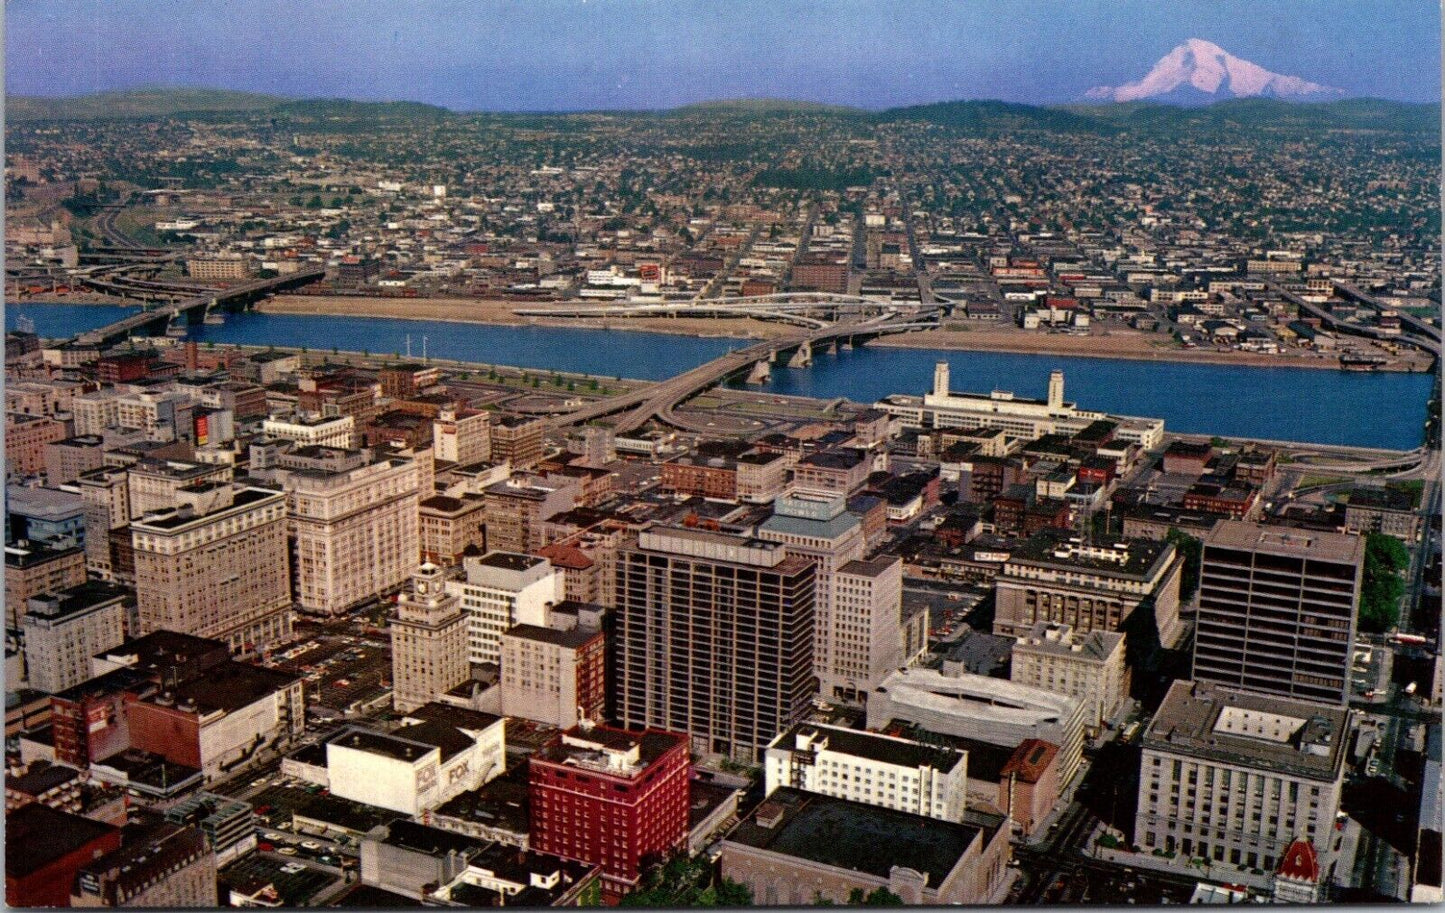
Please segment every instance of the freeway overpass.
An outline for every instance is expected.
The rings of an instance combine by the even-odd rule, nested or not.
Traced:
[[[308,284],[324,277],[324,267],[316,266],[287,275],[253,281],[222,290],[213,291],[132,315],[108,325],[78,335],[71,341],[85,345],[103,345],[124,339],[141,329],[151,327],[168,328],[174,320],[203,315],[213,308],[242,306],[279,289],[292,288]]]
[[[1346,297],[1360,302],[1373,309],[1378,313],[1387,310],[1393,310],[1374,297],[1366,293],[1351,283],[1341,280],[1333,280],[1333,286]],[[1441,338],[1440,329],[1403,311],[1399,311],[1398,315],[1402,324],[1410,328],[1410,332],[1439,343]]]
[[[787,337],[765,341],[727,354],[648,388],[592,403],[571,412],[547,418],[548,425],[554,429],[588,422],[606,416],[622,413],[613,424],[616,433],[630,433],[640,428],[653,418],[667,420],[677,405],[732,375],[751,368],[755,374],[766,373],[768,366],[782,355],[793,353],[789,363],[800,366],[811,362],[813,348],[825,348],[830,345],[851,346],[881,335],[930,328],[936,324],[910,315],[886,314],[880,317],[843,322]]]
[[[1438,332],[1426,324],[1421,324],[1433,332],[1422,335],[1407,333],[1396,335],[1383,333],[1374,327],[1362,326],[1339,318],[1329,310],[1307,301],[1298,295],[1273,282],[1266,282],[1267,287],[1279,294],[1287,301],[1297,306],[1301,313],[1319,318],[1324,326],[1333,328],[1347,334],[1414,346],[1433,355],[1438,358],[1442,352]],[[1354,294],[1358,297],[1364,295],[1356,290]],[[1412,326],[1419,322],[1411,318]],[[1343,290],[1344,284],[1337,283]],[[1402,315],[1402,323],[1407,315]]]

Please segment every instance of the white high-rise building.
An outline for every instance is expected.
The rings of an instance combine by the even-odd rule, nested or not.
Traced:
[[[564,576],[547,559],[518,553],[494,551],[480,557],[464,558],[465,580],[448,582],[448,590],[459,598],[467,620],[467,658],[473,664],[500,662],[502,633],[518,624],[548,627],[550,609],[565,599]]]
[[[849,694],[855,695],[861,682],[857,676],[839,671],[835,638],[843,621],[835,616],[833,595],[836,585],[835,575],[838,568],[865,558],[865,540],[860,518],[846,511],[846,496],[794,495],[776,500],[774,515],[757,527],[757,536],[760,540],[782,543],[786,555],[800,557],[813,562],[816,568],[814,656],[814,670],[819,679],[819,691],[825,696],[843,698]],[[847,621],[849,625],[871,623],[866,619]],[[850,656],[849,671],[858,667]]]
[[[418,461],[397,454],[373,460],[368,452],[309,446],[282,456],[284,467],[251,474],[269,477],[286,490],[288,525],[293,545],[295,592],[298,607],[311,613],[334,615],[401,587],[415,570],[420,553],[419,520],[420,467]]]

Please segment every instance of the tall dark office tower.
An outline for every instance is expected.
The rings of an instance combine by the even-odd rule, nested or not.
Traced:
[[[1193,677],[1258,693],[1338,704],[1347,703],[1364,549],[1360,536],[1264,526],[1247,521],[1221,521],[1204,541]]]
[[[769,741],[803,717],[817,688],[813,670],[815,571],[812,561],[786,555],[783,544],[694,529],[654,528],[642,530],[637,543],[620,550],[617,561],[616,662],[619,678],[617,705],[621,724],[631,728],[662,728],[689,733],[694,753],[722,753],[741,763],[758,763]]]

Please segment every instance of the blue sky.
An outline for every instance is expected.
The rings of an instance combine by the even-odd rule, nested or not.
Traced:
[[[421,100],[459,110],[550,110],[660,108],[709,99],[770,96],[877,108],[958,98],[993,98],[1032,103],[1074,102],[1091,86],[1139,79],[1159,57],[1188,37],[1205,38],[1270,70],[1344,88],[1351,94],[1424,102],[1440,100],[1440,7],[1430,0],[931,0],[716,0],[387,0],[10,0],[6,4],[6,92],[54,96],[150,85],[209,86],[297,96]]]

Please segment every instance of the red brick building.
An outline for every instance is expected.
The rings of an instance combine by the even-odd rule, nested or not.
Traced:
[[[1224,486],[1214,483],[1200,482],[1191,487],[1183,496],[1182,505],[1185,510],[1223,514],[1235,520],[1250,519],[1257,516],[1256,505],[1258,490],[1253,488],[1232,485]]]
[[[682,457],[661,465],[661,486],[664,490],[707,498],[730,501],[737,500],[737,470],[735,462],[719,458],[704,460],[691,457]]]
[[[1162,470],[1168,474],[1189,474],[1198,475],[1204,472],[1207,464],[1214,454],[1212,446],[1207,443],[1193,443],[1177,439],[1167,447],[1162,460]]]
[[[148,352],[137,352],[133,353],[122,353],[101,357],[96,364],[96,376],[101,382],[112,384],[124,383],[146,378],[150,373],[152,354]]]
[[[5,833],[6,904],[12,908],[35,907],[68,907],[71,903],[70,889],[79,871],[99,857],[118,849],[121,844],[120,828],[34,802],[6,814]]]
[[[614,902],[637,885],[645,863],[664,859],[683,846],[688,838],[689,790],[689,758],[686,735],[658,730],[634,731],[601,726],[577,726],[560,734],[552,743],[529,759],[530,849],[601,866],[605,898]]]

